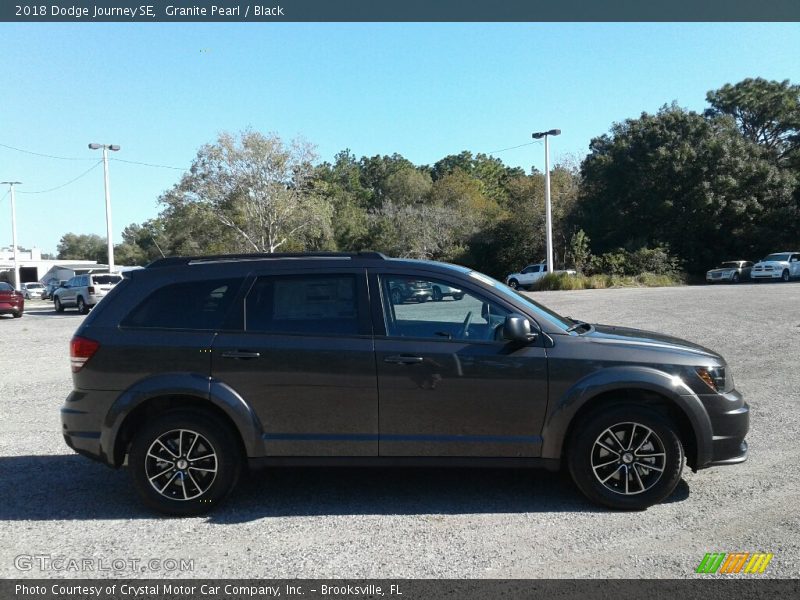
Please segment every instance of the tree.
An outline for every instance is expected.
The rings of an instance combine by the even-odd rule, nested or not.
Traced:
[[[672,105],[663,107],[655,116],[647,114],[612,126],[611,133],[591,140],[591,151],[582,164],[583,189],[576,223],[592,238],[596,254],[622,248],[632,252],[643,247],[668,246],[686,265],[690,272],[702,272],[711,264],[724,259],[756,257],[775,245],[779,246],[797,240],[799,217],[797,203],[791,198],[795,180],[793,175],[777,167],[764,149],[743,136],[729,120],[710,118]]]
[[[792,156],[796,157],[800,146],[800,86],[790,84],[789,79],[781,82],[767,80],[760,78],[748,78],[734,85],[728,84],[719,89],[707,92],[707,100],[711,107],[706,111],[706,115],[711,117],[728,116],[733,118],[743,135],[750,140],[766,148],[775,155],[778,161],[783,161]]]
[[[68,233],[63,235],[57,247],[58,258],[66,260],[94,260],[100,263],[107,263],[108,256],[106,239],[94,234],[82,234]]]
[[[252,131],[244,131],[237,136],[227,133],[221,134],[216,143],[203,146],[199,151],[190,170],[176,187],[162,197],[161,201],[175,211],[194,205],[205,208],[216,220],[231,231],[251,251],[274,252],[280,249],[313,247],[321,245],[330,234],[331,207],[320,200],[312,191],[311,180],[315,155],[311,146],[300,139],[287,144],[274,134],[266,135]]]

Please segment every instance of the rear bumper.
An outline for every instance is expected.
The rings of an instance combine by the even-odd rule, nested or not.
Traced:
[[[116,395],[115,392],[94,391],[90,392],[75,390],[70,393],[60,411],[62,426],[62,432],[66,444],[72,449],[80,454],[109,465],[113,465],[113,448],[105,448],[101,439],[103,416]],[[105,408],[104,412],[101,407]]]
[[[734,390],[725,394],[709,394],[700,396],[708,414],[712,429],[711,454],[710,459],[704,464],[698,465],[698,469],[716,466],[739,464],[747,459],[748,447],[745,437],[749,430],[749,406],[738,391]]]

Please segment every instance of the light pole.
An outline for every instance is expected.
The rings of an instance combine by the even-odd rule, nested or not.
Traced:
[[[546,221],[547,254],[546,261],[548,272],[553,273],[555,269],[553,255],[552,224],[552,214],[550,192],[549,146],[548,139],[549,136],[556,136],[561,134],[561,129],[553,129],[548,131],[533,133],[532,138],[537,139],[544,137],[545,149],[545,187]]]
[[[21,185],[21,182],[15,181],[5,181],[0,183],[3,185],[9,185],[10,191],[10,197],[12,218],[12,246],[14,265],[14,286],[15,290],[20,290],[19,277],[20,279],[17,245],[16,223],[15,200],[15,194],[14,185]]]
[[[114,272],[114,267],[111,208],[108,169],[108,158],[107,154],[108,150],[115,151],[120,151],[120,145],[89,143],[88,148],[94,150],[102,148],[103,152],[104,174],[105,198],[107,229],[107,248],[109,272]]]

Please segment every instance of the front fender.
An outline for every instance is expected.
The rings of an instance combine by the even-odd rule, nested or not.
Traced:
[[[696,465],[702,465],[711,460],[712,429],[708,415],[700,399],[681,378],[650,367],[638,366],[621,366],[597,370],[577,382],[560,398],[552,400],[552,409],[548,411],[542,433],[543,441],[542,458],[561,458],[567,432],[575,417],[582,408],[588,405],[599,395],[616,390],[641,390],[653,392],[667,399],[685,415],[691,425],[694,434],[697,452]]]

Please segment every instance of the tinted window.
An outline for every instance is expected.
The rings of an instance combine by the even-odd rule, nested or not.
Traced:
[[[178,283],[165,286],[155,291],[134,309],[121,324],[127,327],[210,330],[219,328],[233,301],[244,279],[238,279],[210,280]]]
[[[9,284],[4,282],[0,282],[0,291],[4,291],[5,292],[9,291],[13,291],[13,287]]]
[[[400,276],[384,275],[382,279],[384,306],[387,335],[395,337],[417,337],[441,340],[449,340],[483,341],[500,339],[500,329],[509,311],[492,302],[484,299],[468,291],[459,289],[456,285],[434,280],[426,281],[425,289],[449,290],[450,296],[437,296],[437,301],[432,294],[413,293],[408,288],[408,279]]]
[[[252,332],[277,333],[354,335],[359,334],[358,306],[356,280],[353,275],[302,275],[261,277],[256,281],[246,300],[245,329]]]

